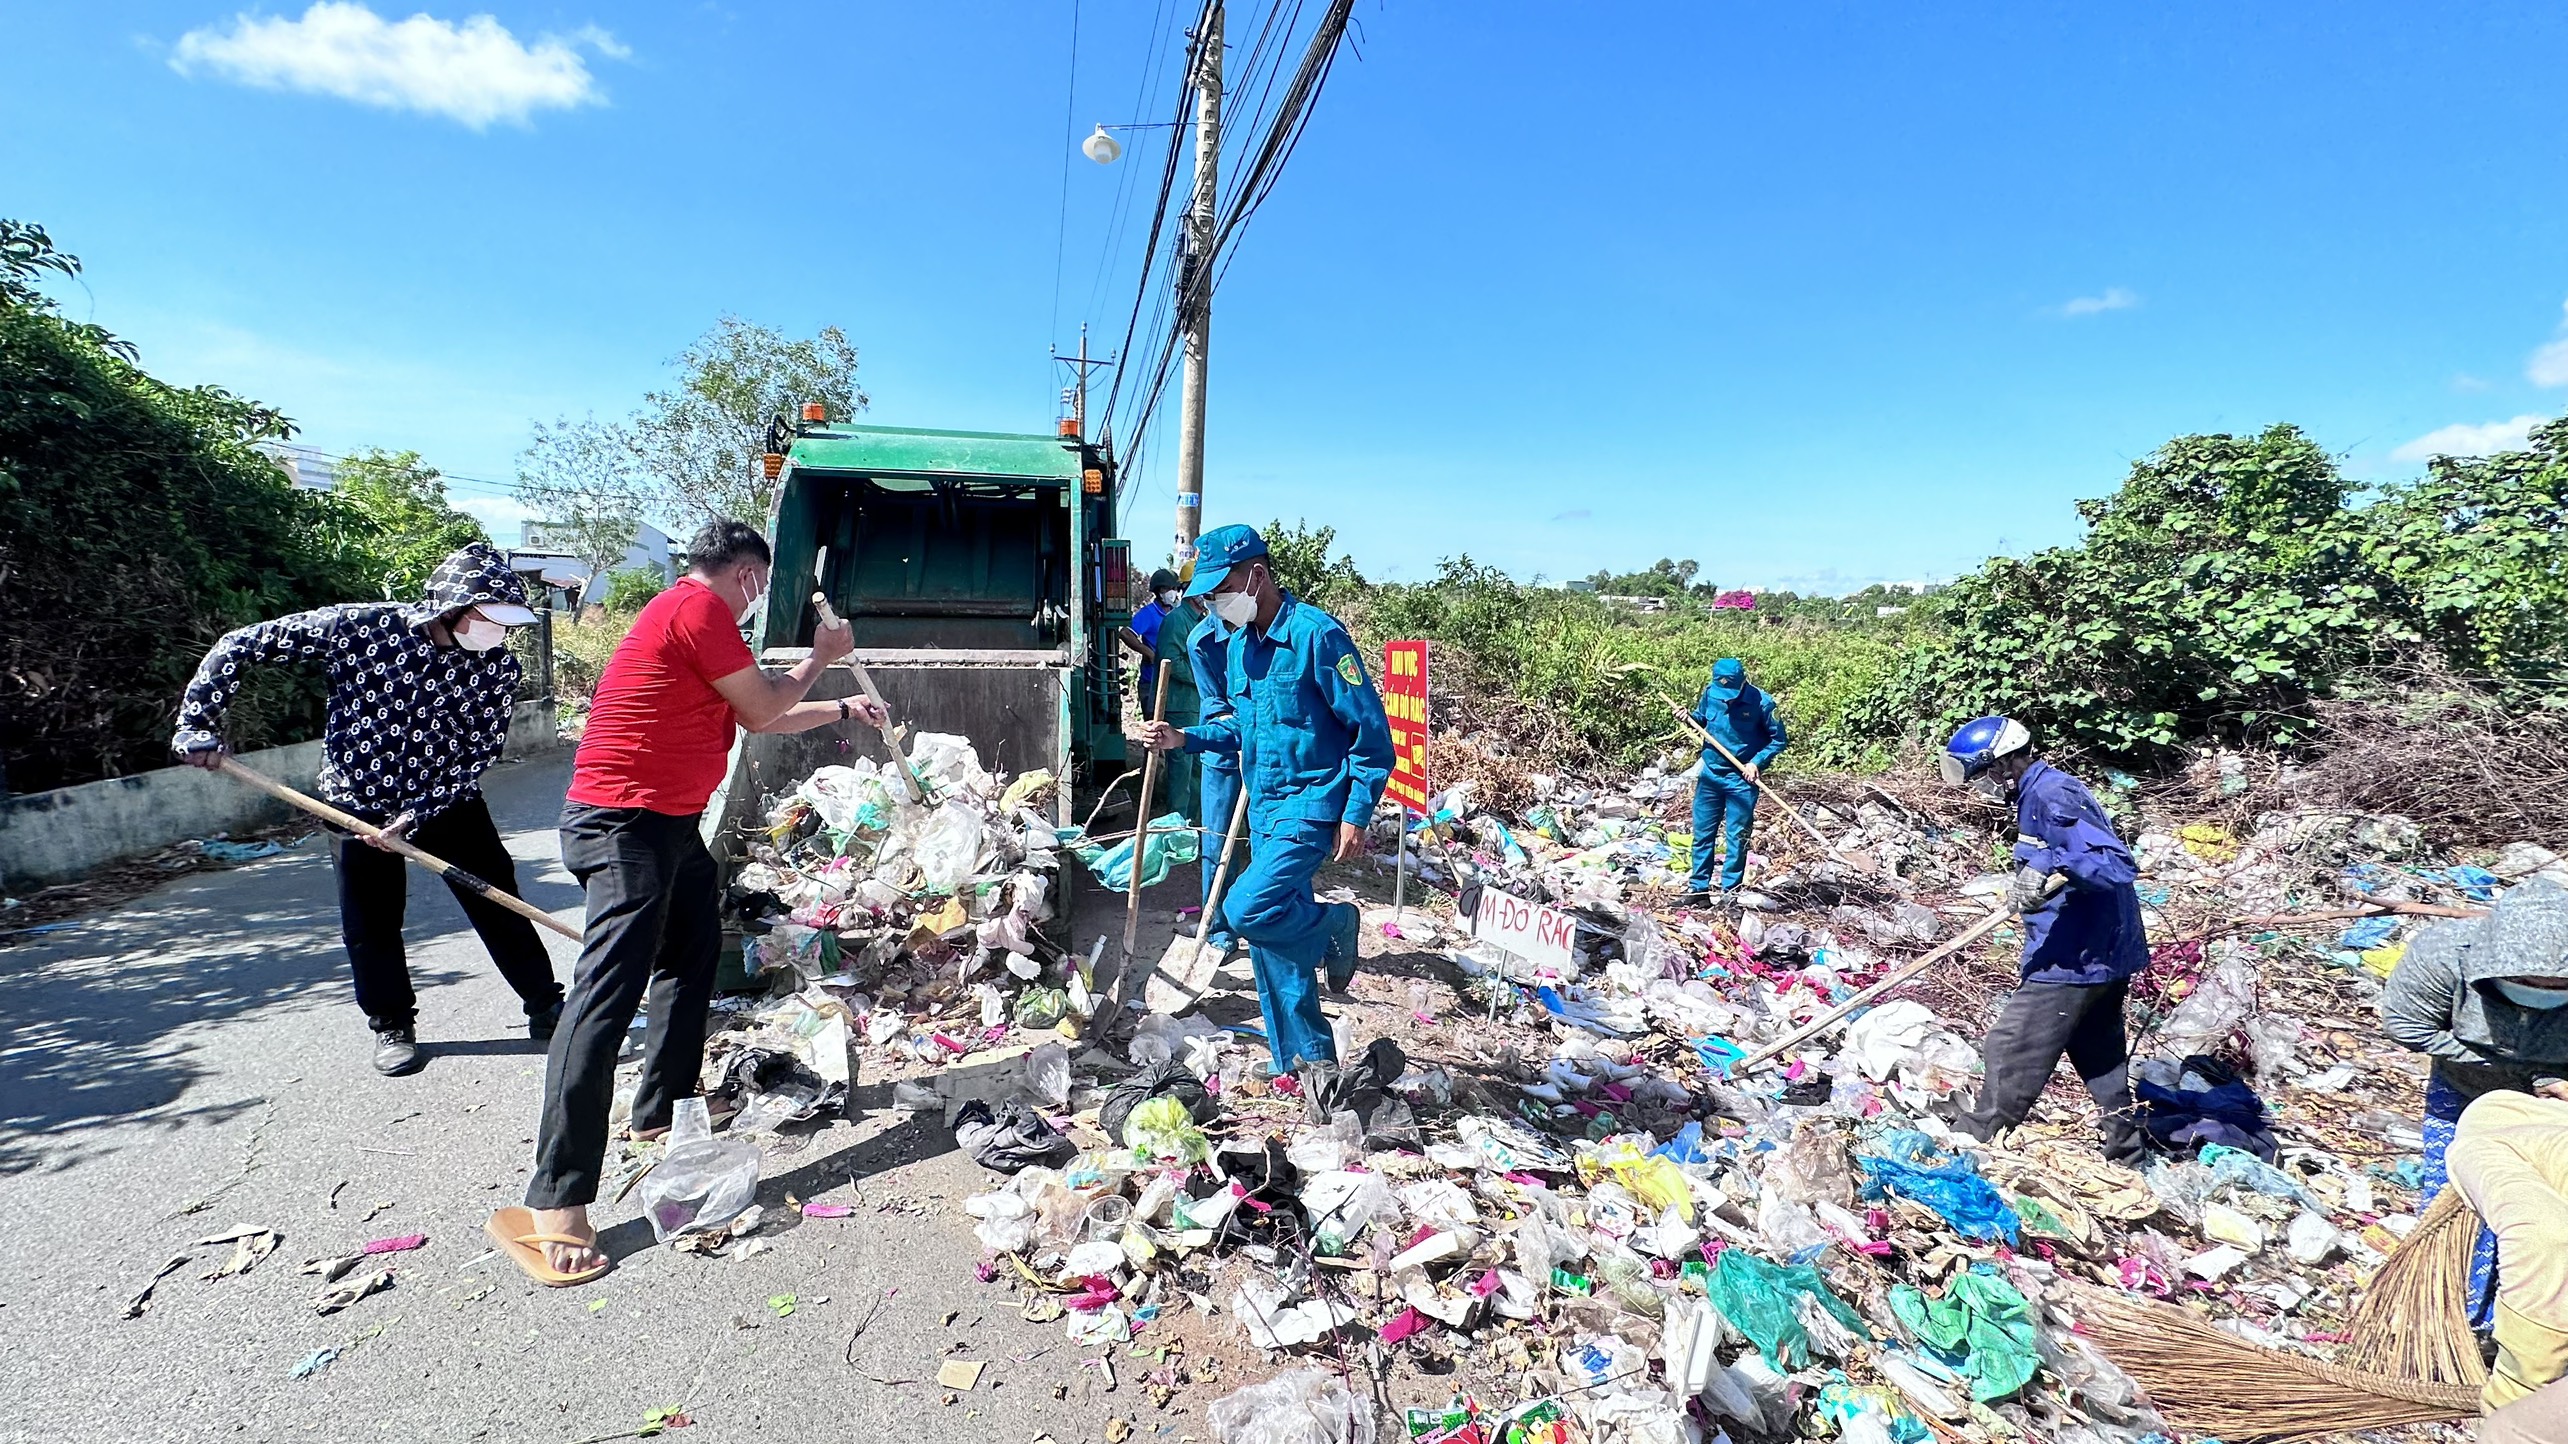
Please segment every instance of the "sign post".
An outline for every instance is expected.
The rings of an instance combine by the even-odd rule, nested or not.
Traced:
[[[1419,640],[1386,642],[1382,694],[1395,749],[1395,761],[1385,789],[1402,806],[1395,880],[1395,921],[1404,920],[1409,815],[1427,816],[1431,794],[1428,765],[1428,642]]]

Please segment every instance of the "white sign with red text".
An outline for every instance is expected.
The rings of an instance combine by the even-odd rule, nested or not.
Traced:
[[[1484,887],[1472,923],[1472,936],[1523,958],[1540,968],[1551,968],[1567,976],[1575,971],[1573,948],[1577,924],[1572,915]]]

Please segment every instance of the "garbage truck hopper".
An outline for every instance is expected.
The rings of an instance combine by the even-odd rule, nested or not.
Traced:
[[[853,628],[855,654],[901,727],[967,737],[986,768],[1020,774],[1048,768],[1061,780],[1054,815],[1068,821],[1076,798],[1125,762],[1111,636],[1130,614],[1125,544],[1112,538],[1115,490],[1110,459],[1077,437],[810,424],[789,440],[769,532],[775,551],[771,591],[750,638],[763,667],[788,668],[806,656],[818,618],[810,597],[819,589]],[[879,737],[859,724],[788,735],[744,735],[735,746],[726,782],[705,814],[707,844],[727,865],[740,857],[737,840],[766,797],[851,754],[889,760]],[[828,668],[808,695],[819,700],[858,694],[853,670],[843,665]]]

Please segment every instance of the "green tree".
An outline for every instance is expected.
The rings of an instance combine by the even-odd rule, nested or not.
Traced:
[[[1333,560],[1329,554],[1337,539],[1336,528],[1328,526],[1313,527],[1303,520],[1289,527],[1279,520],[1271,520],[1259,533],[1268,545],[1270,565],[1278,582],[1300,598],[1325,607],[1344,600],[1369,586],[1349,556],[1341,551]]]
[[[379,558],[382,594],[394,600],[419,597],[438,564],[458,547],[491,540],[479,522],[449,504],[441,472],[424,464],[416,451],[393,452],[371,447],[341,460],[333,500],[354,511],[368,534],[367,549]]]
[[[593,415],[575,422],[564,418],[552,424],[535,423],[532,441],[518,459],[519,498],[540,515],[537,524],[551,543],[589,565],[592,575],[605,574],[625,559],[638,533],[639,524],[653,501],[653,490],[630,425],[599,421]]]
[[[214,387],[172,387],[141,370],[135,349],[95,325],[67,322],[35,285],[44,274],[75,275],[78,264],[32,224],[0,221],[0,615],[14,620],[0,631],[0,788],[32,791],[166,764],[176,700],[204,652],[223,631],[266,617],[370,594],[369,557],[351,513],[319,494],[295,490],[256,444],[290,437],[294,428],[277,412]],[[230,740],[243,749],[310,735],[319,717],[319,690],[311,679],[279,672],[243,694],[230,717]]]
[[[726,314],[675,359],[676,384],[650,393],[631,426],[637,454],[654,487],[652,514],[678,520],[684,530],[716,518],[729,517],[766,527],[777,490],[758,465],[770,424],[778,416],[793,422],[805,402],[822,402],[831,420],[844,420],[870,404],[857,381],[858,353],[840,328],[828,325],[806,340]]]
[[[667,582],[659,572],[645,568],[630,568],[611,572],[602,602],[609,612],[629,616],[637,612],[666,588]]]
[[[2568,416],[2537,426],[2525,450],[2488,457],[2437,457],[2421,480],[2390,488],[2365,511],[2363,549],[2413,637],[2465,674],[2513,679],[2568,677]]]

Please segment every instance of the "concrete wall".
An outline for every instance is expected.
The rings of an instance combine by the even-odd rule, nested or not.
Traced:
[[[225,776],[176,765],[158,770],[45,792],[0,798],[0,889],[15,893],[71,879],[112,861],[149,854],[188,839],[242,831],[286,821],[290,807]],[[322,756],[322,742],[315,741],[239,755],[241,764],[303,791],[312,791]],[[528,756],[558,746],[551,702],[521,701],[512,719],[505,756]]]

